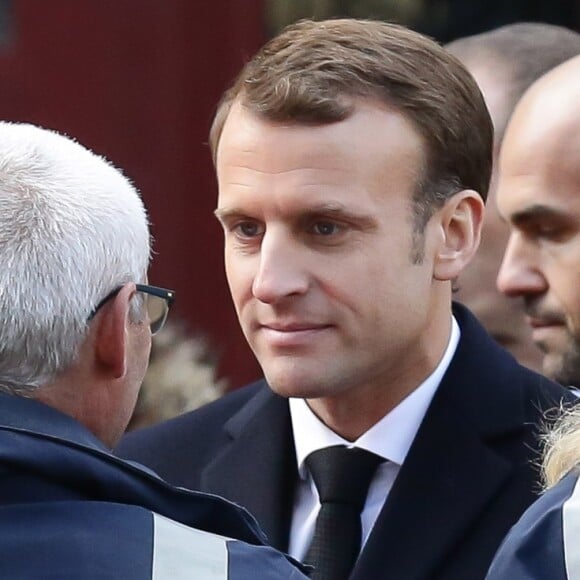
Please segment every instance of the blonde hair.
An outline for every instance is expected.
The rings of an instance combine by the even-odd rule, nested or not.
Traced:
[[[546,450],[543,463],[543,477],[546,488],[552,487],[569,472],[580,468],[580,408],[576,408],[565,411],[545,437]]]

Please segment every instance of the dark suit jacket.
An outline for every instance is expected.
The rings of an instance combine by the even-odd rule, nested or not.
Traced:
[[[454,357],[431,404],[382,511],[354,570],[353,580],[482,579],[502,538],[540,491],[535,463],[539,460],[538,425],[544,421],[544,411],[558,409],[561,399],[572,402],[575,398],[563,388],[520,366],[507,352],[497,345],[464,307],[456,306],[453,310],[461,329],[461,338]],[[255,515],[275,547],[286,549],[297,470],[287,401],[271,392],[263,380],[238,391],[210,405],[160,425],[126,436],[117,452],[123,456],[145,463],[173,483],[222,495],[248,508]]]

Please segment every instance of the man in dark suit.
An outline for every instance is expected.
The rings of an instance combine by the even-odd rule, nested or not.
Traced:
[[[118,452],[149,465],[173,482],[221,494],[251,509],[275,545],[316,566],[315,579],[356,579],[482,578],[501,539],[535,495],[538,426],[545,412],[571,396],[563,389],[520,366],[489,338],[464,307],[451,308],[452,282],[476,252],[491,169],[493,130],[481,93],[463,66],[431,40],[401,27],[378,22],[341,20],[297,23],[269,42],[245,68],[218,108],[211,135],[219,185],[217,216],[225,230],[226,272],[241,325],[267,379],[193,413],[126,438]],[[344,482],[357,497],[352,503],[343,493]]]

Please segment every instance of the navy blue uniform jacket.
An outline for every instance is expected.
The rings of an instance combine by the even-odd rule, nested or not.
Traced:
[[[580,580],[580,484],[577,474],[571,473],[564,478],[531,506],[524,514],[518,523],[513,527],[496,556],[488,574],[487,580]]]
[[[386,502],[353,572],[353,580],[481,580],[484,576],[502,539],[539,492],[538,475],[535,464],[539,459],[538,426],[544,419],[544,411],[558,409],[561,400],[576,400],[567,390],[520,366],[508,353],[494,342],[466,308],[456,305],[453,311],[462,332],[457,351],[435,395]],[[122,455],[148,464],[171,482],[219,494],[246,507],[254,514],[275,547],[287,549],[295,485],[298,476],[287,400],[274,395],[263,380],[196,411],[126,437],[118,451]]]
[[[244,510],[219,498],[175,488],[146,470],[114,457],[96,438],[75,420],[49,407],[30,399],[0,394],[0,577],[21,580],[41,579],[126,580],[181,580],[196,578],[207,580],[306,579],[283,555],[264,545],[262,533]]]

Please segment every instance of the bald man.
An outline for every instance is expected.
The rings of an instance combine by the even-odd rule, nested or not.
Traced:
[[[543,78],[533,86],[517,108],[505,138],[500,164],[501,177],[498,190],[498,205],[500,212],[513,227],[498,278],[498,288],[507,295],[523,297],[528,322],[532,329],[532,337],[544,354],[543,369],[546,374],[564,384],[580,385],[580,57],[576,57]]]
[[[518,106],[508,127],[501,155],[498,194],[499,211],[509,222],[512,228],[505,257],[498,278],[498,287],[510,296],[523,296],[534,339],[544,353],[544,371],[564,383],[580,384],[580,55],[559,67],[534,84]],[[580,487],[577,470],[573,470],[528,510],[507,538],[490,570],[488,580],[559,580],[580,578]]]
[[[535,370],[540,370],[542,366],[542,353],[534,344],[531,331],[525,320],[523,300],[502,295],[496,288],[496,279],[509,234],[509,229],[497,212],[495,191],[497,180],[497,160],[502,143],[506,126],[517,102],[531,84],[550,70],[574,56],[580,54],[580,34],[559,26],[537,23],[519,23],[505,26],[491,31],[457,40],[445,47],[462,61],[474,76],[485,98],[494,126],[494,165],[480,247],[474,259],[461,274],[455,299],[465,304],[473,311],[493,337],[516,357],[520,363]]]

